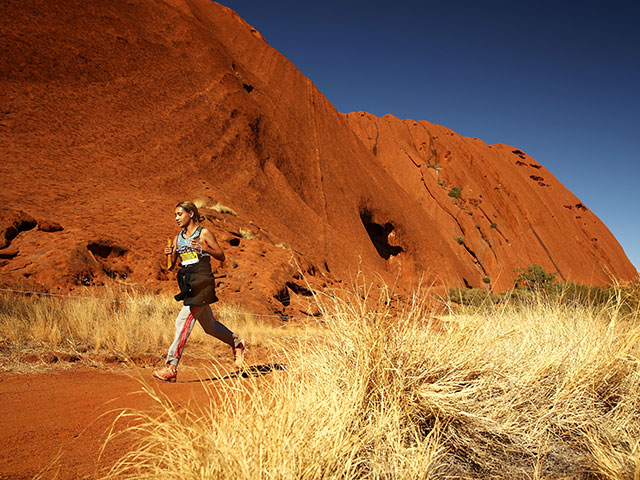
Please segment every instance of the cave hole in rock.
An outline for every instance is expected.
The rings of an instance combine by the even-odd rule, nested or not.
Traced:
[[[13,224],[6,229],[4,233],[5,242],[0,241],[0,248],[3,248],[9,245],[12,240],[17,237],[19,233],[27,231],[33,229],[37,224],[36,219],[30,218],[22,218],[18,220],[13,222]]]
[[[379,224],[373,221],[372,213],[366,209],[360,210],[360,218],[371,240],[379,255],[387,261],[391,256],[395,256],[402,252],[403,248],[399,246],[394,246],[389,243],[388,238],[390,234],[394,231],[394,227],[392,223],[388,222],[384,224]]]
[[[273,298],[280,302],[283,306],[288,307],[290,304],[290,295],[287,287],[286,285],[274,295]]]
[[[232,246],[239,246],[240,244],[240,239],[238,238],[231,238],[228,243]]]
[[[13,228],[15,231],[14,239],[18,233],[27,231],[32,229],[36,227],[37,223],[34,219],[29,218],[25,219],[21,219],[13,224]]]
[[[251,93],[254,88],[253,86],[245,83],[242,84],[242,85],[245,90],[249,93]]]
[[[112,254],[119,257],[125,254],[127,250],[118,246],[114,245],[109,245],[105,243],[97,242],[92,242],[87,245],[87,249],[92,253],[97,256],[103,258],[107,258]]]
[[[0,252],[0,259],[12,259],[16,257],[19,253],[19,251],[17,250],[12,250],[8,251],[4,250]]]
[[[313,296],[313,292],[309,289],[303,286],[297,284],[293,282],[288,282],[287,281],[286,286],[287,287],[296,294],[302,296],[309,297]]]

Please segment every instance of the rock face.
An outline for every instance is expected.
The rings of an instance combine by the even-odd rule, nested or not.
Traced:
[[[483,287],[487,277],[495,288],[510,288],[515,269],[535,262],[567,279],[587,283],[607,283],[611,277],[626,280],[637,274],[606,227],[544,168],[516,148],[499,145],[489,146],[432,124],[359,113],[343,115],[288,60],[268,45],[259,33],[228,8],[206,0],[135,0],[46,2],[42,0],[8,0],[0,5],[4,51],[0,59],[0,132],[2,225],[15,229],[1,236],[9,255],[0,256],[0,271],[4,286],[31,285],[51,290],[67,290],[114,280],[162,290],[175,290],[173,276],[163,268],[162,247],[177,233],[173,219],[174,204],[185,199],[198,199],[205,207],[223,203],[238,214],[223,213],[220,207],[202,210],[230,259],[220,271],[223,301],[254,304],[255,308],[284,312],[308,295],[308,288],[353,279],[359,272],[374,272],[405,289],[421,280],[438,285]],[[448,195],[454,186],[461,187],[460,199]]]
[[[559,279],[590,284],[609,284],[613,278],[634,278],[634,270],[615,238],[599,219],[538,162],[519,149],[506,145],[488,145],[476,138],[465,138],[444,127],[424,121],[400,120],[390,115],[381,118],[362,112],[346,114],[349,124],[361,140],[396,181],[436,222],[442,235],[455,250],[453,243],[460,243],[456,255],[499,289],[507,289],[513,286],[514,269],[535,263],[552,272],[556,272]]]

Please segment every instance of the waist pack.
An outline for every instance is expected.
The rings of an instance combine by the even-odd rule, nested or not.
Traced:
[[[178,301],[183,301],[184,305],[193,306],[198,306],[217,302],[218,298],[215,293],[215,281],[208,258],[204,257],[198,262],[181,268],[177,274],[177,280],[180,291],[174,298]]]

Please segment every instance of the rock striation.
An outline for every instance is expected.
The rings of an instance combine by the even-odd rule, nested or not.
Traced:
[[[162,248],[176,232],[172,207],[183,199],[199,199],[211,227],[231,260],[218,272],[224,300],[276,312],[300,310],[311,289],[353,280],[360,272],[373,273],[404,290],[421,281],[440,286],[465,286],[510,288],[515,268],[537,263],[567,280],[599,284],[634,278],[637,274],[616,240],[597,217],[537,162],[515,147],[485,144],[430,123],[338,111],[300,71],[232,10],[208,0],[135,0],[46,2],[42,0],[8,0],[0,5],[4,51],[0,59],[0,162],[3,249],[12,254],[0,255],[2,285],[66,291],[115,281],[165,291],[175,289],[171,273],[165,271]]]
[[[606,284],[617,278],[635,278],[633,268],[615,238],[597,216],[538,162],[519,149],[503,144],[487,145],[479,139],[463,137],[442,126],[423,121],[401,120],[389,115],[379,118],[364,112],[345,114],[352,129],[398,184],[432,217],[436,219],[442,235],[450,243],[459,243],[458,256],[498,289],[507,289],[513,286],[514,269],[531,264],[539,264],[547,271],[556,272],[558,279],[589,284]]]

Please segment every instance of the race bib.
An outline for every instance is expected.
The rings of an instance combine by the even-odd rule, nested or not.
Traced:
[[[194,264],[199,262],[198,253],[195,251],[186,251],[188,252],[180,253],[181,264],[184,266]]]

